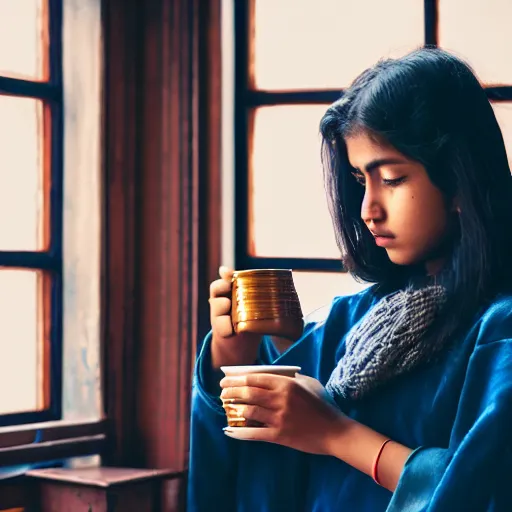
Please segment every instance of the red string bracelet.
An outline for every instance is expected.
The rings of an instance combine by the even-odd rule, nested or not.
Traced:
[[[372,477],[375,482],[379,485],[381,485],[381,484],[378,478],[378,464],[382,453],[386,444],[390,442],[392,440],[390,439],[386,439],[382,444],[374,460],[372,467]]]

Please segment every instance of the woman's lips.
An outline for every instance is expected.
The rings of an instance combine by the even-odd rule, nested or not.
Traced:
[[[389,233],[381,233],[371,232],[374,237],[377,245],[382,247],[386,247],[392,244],[395,238],[395,236]]]

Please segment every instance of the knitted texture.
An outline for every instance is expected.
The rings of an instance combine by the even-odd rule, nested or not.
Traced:
[[[332,373],[326,387],[327,391],[336,399],[358,399],[364,397],[368,392],[393,378],[415,367],[443,348],[441,342],[436,345],[436,341],[430,338],[425,339],[424,334],[434,321],[439,311],[446,302],[446,290],[437,284],[418,289],[409,288],[395,292],[381,299],[347,335],[345,353]]]

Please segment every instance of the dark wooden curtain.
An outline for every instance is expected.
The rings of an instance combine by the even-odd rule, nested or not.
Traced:
[[[197,341],[208,329],[208,284],[215,276],[220,260],[220,99],[221,95],[220,0],[104,0],[105,54],[105,172],[104,193],[105,205],[103,309],[104,313],[104,383],[106,410],[111,426],[112,442],[106,462],[115,465],[173,469],[182,476],[170,483],[163,496],[162,511],[182,510],[187,466],[191,374]]]

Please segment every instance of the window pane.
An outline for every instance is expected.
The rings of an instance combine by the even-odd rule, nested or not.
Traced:
[[[512,170],[512,103],[494,103],[493,106],[496,116],[502,132],[506,147],[509,164]]]
[[[301,306],[304,316],[308,315],[320,308],[329,305],[332,301],[334,297],[348,295],[357,293],[370,285],[358,283],[349,273],[303,272],[295,271],[293,274],[294,283],[301,303]]]
[[[42,103],[37,100],[4,96],[0,96],[0,178],[2,185],[0,189],[0,221],[0,250],[36,250],[41,248],[41,230],[43,210],[42,175],[42,139],[41,135],[42,111]]]
[[[510,54],[512,47],[512,35],[510,31],[510,21],[512,17],[512,2],[508,0],[466,0],[462,1],[446,0],[439,0],[439,42],[442,47],[455,52],[470,63],[482,81],[491,84],[512,84],[512,66],[510,66]]]
[[[319,122],[327,107],[323,105],[307,105],[303,106],[283,106],[258,108],[255,113],[254,136],[251,159],[251,186],[252,194],[250,203],[252,224],[250,253],[258,256],[338,258],[340,254],[335,243],[334,234],[325,196],[320,154]]]
[[[4,392],[0,393],[0,414],[34,410],[40,408],[42,402],[41,391],[42,358],[40,352],[42,346],[40,342],[41,334],[39,319],[40,274],[33,271],[9,270],[1,270],[0,275],[0,387]]]
[[[345,88],[361,72],[384,56],[399,56],[424,43],[424,15],[423,0],[359,0],[355,1],[327,0],[255,0],[254,25],[254,68],[256,89]]]
[[[45,31],[43,25],[43,0],[0,0],[0,75],[37,79],[43,78],[43,53],[44,49],[43,40]]]

